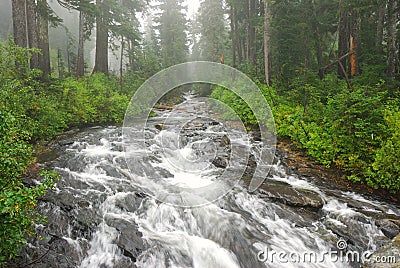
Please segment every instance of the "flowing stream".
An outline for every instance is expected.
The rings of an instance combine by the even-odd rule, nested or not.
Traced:
[[[52,267],[194,267],[202,268],[237,267],[360,267],[360,262],[356,260],[349,261],[339,258],[342,253],[373,251],[390,240],[393,221],[400,220],[400,210],[395,205],[356,194],[319,186],[310,178],[303,178],[293,173],[277,156],[266,181],[259,191],[249,194],[245,180],[233,185],[233,189],[225,196],[210,204],[193,208],[185,208],[160,202],[147,194],[156,191],[162,191],[167,185],[187,185],[196,187],[213,181],[229,163],[226,150],[228,143],[250,146],[251,153],[257,149],[257,141],[238,137],[226,142],[226,133],[221,125],[203,121],[189,123],[186,129],[176,129],[173,123],[157,128],[153,127],[172,112],[166,110],[152,121],[146,130],[147,148],[133,144],[129,152],[129,165],[134,168],[128,169],[124,151],[121,127],[96,127],[87,129],[76,134],[72,141],[65,142],[63,154],[48,164],[62,175],[62,180],[57,183],[57,189],[47,195],[41,205],[41,209],[47,216],[49,220],[46,226],[37,226],[49,239],[44,242],[31,243],[28,252],[31,258],[39,247],[49,248],[52,252],[41,259],[35,267],[46,267],[50,262]],[[171,159],[183,162],[187,159],[197,160],[186,164],[191,168],[195,165],[201,167],[207,164],[208,168],[199,176],[193,173],[186,173],[172,164]],[[207,151],[211,140],[221,145],[218,151],[221,156],[219,163],[210,164],[209,160],[198,156]],[[176,120],[185,120],[189,110],[198,105],[198,101],[188,98],[174,115]],[[195,193],[181,198],[194,199],[199,198]],[[177,155],[184,155],[186,159],[176,159]],[[168,157],[159,152],[166,149]],[[182,141],[183,145],[179,146],[176,141]]]

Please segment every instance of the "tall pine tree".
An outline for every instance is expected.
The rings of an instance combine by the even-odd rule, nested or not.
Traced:
[[[183,7],[183,0],[162,0],[159,6],[161,12],[158,18],[154,19],[158,24],[159,36],[161,51],[162,65],[164,68],[181,63],[186,61],[188,52],[187,39],[187,21],[184,13],[186,8]]]

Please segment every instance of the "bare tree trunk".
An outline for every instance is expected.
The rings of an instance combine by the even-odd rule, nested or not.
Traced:
[[[129,66],[129,70],[131,70],[132,72],[133,68],[133,60],[134,62],[132,54],[133,45],[132,45],[130,40],[128,38],[127,42],[128,48],[128,56]]]
[[[59,78],[63,79],[62,78],[64,77],[63,72],[62,56],[61,49],[58,49],[57,57],[58,63],[58,68]]]
[[[271,85],[270,70],[270,58],[269,53],[270,53],[269,49],[270,39],[270,16],[269,3],[267,0],[264,5],[265,14],[264,15],[264,49],[265,69],[265,75],[266,83],[269,87]]]
[[[388,7],[387,37],[387,76],[393,78],[395,77],[396,72],[395,68],[396,64],[396,35],[397,11],[397,0],[388,0],[388,4],[387,9]]]
[[[67,65],[68,73],[70,76],[71,72],[71,67],[70,52],[70,44],[68,39],[67,44]]]
[[[340,58],[344,55],[348,53],[349,47],[349,34],[348,11],[345,7],[340,7],[339,24],[338,29],[339,27],[338,48],[338,58]],[[342,79],[346,76],[347,76],[346,69],[347,64],[347,60],[348,59],[344,58],[338,63],[338,77]]]
[[[239,28],[240,30],[239,23],[237,17],[238,14],[236,9],[234,10],[235,14],[235,22],[234,20],[235,28],[235,39],[236,45],[235,43],[236,52],[238,59],[238,64],[240,65],[243,61],[244,60],[242,52],[242,43],[239,39]]]
[[[323,44],[321,39],[320,30],[320,24],[318,20],[318,16],[316,11],[315,2],[314,0],[309,0],[308,4],[311,11],[311,15],[312,17],[311,21],[313,33],[314,43],[314,50],[315,50],[318,67],[318,75],[321,80],[323,79],[325,75],[323,58]]]
[[[97,0],[96,4],[99,8],[100,11],[96,18],[96,47],[95,64],[93,72],[99,72],[107,74],[108,72],[108,29],[106,23],[105,24],[104,12],[101,0]]]
[[[351,53],[349,63],[350,73],[352,77],[356,76],[360,73],[359,62],[359,58],[361,54],[361,17],[360,12],[356,11],[354,11],[354,16],[353,14],[354,22],[351,23],[350,29],[350,41],[349,39],[350,44],[350,48],[349,52]]]
[[[38,35],[38,27],[37,18],[36,5],[35,0],[26,0],[26,6],[27,24],[28,44],[30,48],[39,48]],[[37,53],[33,53],[30,60],[30,67],[33,68],[39,68],[39,54]]]
[[[83,77],[84,75],[84,12],[82,11],[80,11],[79,16],[79,37],[78,48],[77,59],[76,76],[79,77]]]
[[[382,47],[383,40],[384,26],[386,10],[386,3],[381,3],[379,7],[378,18],[377,28],[376,39],[376,47],[377,53],[382,54],[383,54],[383,45]]]
[[[120,63],[120,88],[122,92],[123,84],[123,63],[124,51],[124,47],[125,41],[124,43],[124,38],[122,35],[121,40],[121,46]]]
[[[245,40],[243,39],[241,43],[241,49],[242,59],[248,60],[246,59],[248,59],[246,55],[247,55],[246,53],[246,49],[247,49]]]
[[[249,0],[249,7],[248,5],[249,10],[248,15],[249,13],[248,22],[248,58],[251,64],[255,65],[256,63],[256,52],[255,43],[256,33],[256,29],[254,25],[254,21],[256,16],[256,0]]]
[[[230,22],[231,32],[232,50],[232,67],[236,68],[236,33],[235,24],[236,26],[235,19],[235,12],[233,4],[231,4],[230,9]]]
[[[21,47],[27,47],[27,36],[26,15],[26,6],[25,0],[12,0],[12,7],[13,29],[13,35],[15,44]]]
[[[39,48],[41,49],[42,53],[43,54],[39,56],[39,64],[40,68],[42,71],[44,76],[48,76],[51,72],[50,63],[50,57],[49,40],[49,36],[48,32],[49,24],[48,20],[45,16],[41,15],[43,16],[39,16]],[[47,1],[45,0],[40,0],[43,1]]]

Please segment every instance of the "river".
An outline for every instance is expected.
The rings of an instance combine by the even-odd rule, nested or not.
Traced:
[[[348,253],[359,253],[372,252],[395,236],[397,231],[395,223],[400,221],[400,210],[396,205],[353,193],[335,190],[314,184],[312,179],[299,176],[283,163],[278,153],[264,184],[254,193],[248,192],[246,180],[233,184],[229,180],[224,182],[233,190],[213,203],[195,207],[183,207],[161,202],[151,196],[154,191],[164,191],[163,187],[188,185],[196,187],[213,181],[225,168],[230,166],[228,155],[230,144],[249,146],[248,150],[253,153],[257,148],[257,140],[238,137],[228,141],[222,125],[199,120],[188,123],[186,128],[178,130],[174,124],[155,126],[172,112],[166,110],[153,119],[146,130],[147,148],[134,144],[129,153],[128,168],[124,150],[121,127],[92,127],[79,132],[66,142],[62,143],[62,154],[46,164],[61,174],[62,180],[57,183],[56,189],[47,194],[40,203],[40,209],[48,218],[48,223],[36,226],[44,240],[32,241],[24,251],[26,260],[33,262],[30,267],[194,267],[202,268],[237,267],[360,267],[361,260],[343,258]],[[186,109],[198,105],[199,101],[188,98],[173,115],[178,122],[189,116]],[[209,151],[210,140],[218,143],[219,160],[211,163],[204,153]],[[173,162],[181,162],[189,168],[207,166],[201,177],[174,166]],[[196,200],[202,198],[193,193],[179,197],[186,200]],[[252,165],[260,164],[255,157],[244,176],[251,174]],[[185,159],[177,159],[178,154],[197,161],[185,163]],[[168,151],[163,155],[160,150]]]

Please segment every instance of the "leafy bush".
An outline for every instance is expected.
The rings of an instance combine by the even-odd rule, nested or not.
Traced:
[[[62,94],[61,98],[62,108],[65,111],[68,125],[77,126],[82,124],[91,123],[122,122],[124,114],[129,102],[129,97],[114,90],[118,87],[117,79],[109,78],[103,74],[98,73],[90,77],[86,77],[78,80],[74,78],[68,78],[62,81],[59,86],[62,90]]]
[[[26,242],[26,236],[33,234],[36,221],[40,221],[41,217],[34,209],[37,204],[37,198],[44,195],[48,188],[52,187],[57,175],[53,173],[47,172],[41,173],[45,178],[38,187],[28,187],[22,184],[21,177],[32,160],[32,148],[28,143],[30,136],[28,132],[19,128],[18,123],[18,119],[10,114],[0,111],[0,190],[0,258],[0,264],[16,255],[20,249]]]
[[[385,120],[391,136],[386,140],[382,142],[382,147],[376,151],[375,160],[372,165],[372,168],[369,168],[368,172],[370,176],[367,179],[368,185],[375,188],[379,188],[379,187],[391,190],[393,192],[400,192],[400,113],[397,107],[396,111],[386,110],[385,113]]]
[[[34,161],[32,144],[51,138],[68,127],[77,126],[88,123],[121,122],[124,117],[125,110],[129,102],[129,97],[121,92],[117,79],[100,74],[78,80],[74,78],[68,78],[64,80],[52,80],[42,83],[40,71],[29,69],[29,57],[32,50],[18,47],[11,41],[7,44],[0,43],[0,244],[0,265],[15,256],[26,241],[26,237],[34,233],[35,223],[44,220],[35,210],[38,198],[44,195],[57,179],[57,174],[46,171],[41,173],[43,179],[40,185],[33,187],[28,187],[23,184],[21,179],[26,170]]]
[[[324,81],[304,81],[300,79],[294,81],[290,86],[291,90],[281,91],[279,96],[274,89],[258,83],[261,90],[272,107],[278,136],[289,138],[303,148],[315,159],[328,167],[333,165],[351,173],[349,179],[355,181],[361,181],[375,188],[383,188],[396,192],[400,192],[400,154],[400,115],[398,102],[390,100],[392,90],[382,81],[375,85],[362,86],[354,83],[352,89],[348,89],[346,83],[332,76],[328,76]],[[215,87],[210,97],[218,99],[233,108],[246,125],[257,125],[254,115],[245,102],[232,92],[220,87]]]

